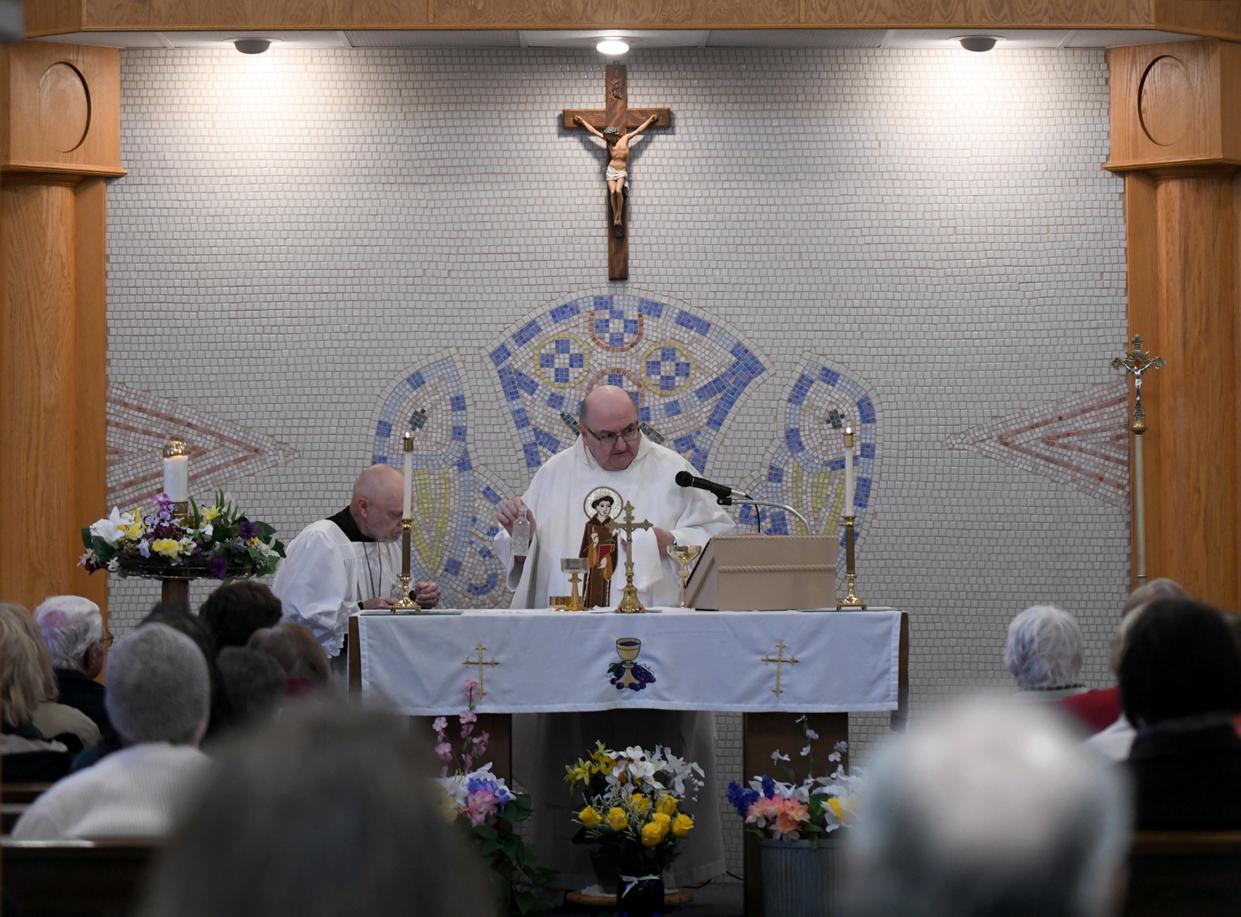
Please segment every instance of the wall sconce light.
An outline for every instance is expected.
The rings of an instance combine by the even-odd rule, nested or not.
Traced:
[[[957,40],[962,48],[968,51],[975,52],[987,52],[993,49],[999,40],[997,36],[981,35],[970,35],[968,36],[961,36]]]
[[[272,42],[268,39],[262,38],[240,38],[233,41],[234,46],[238,52],[245,54],[261,54],[268,50]]]
[[[605,37],[597,43],[596,50],[600,53],[609,56],[617,56],[625,54],[629,49],[628,43],[619,37]]]

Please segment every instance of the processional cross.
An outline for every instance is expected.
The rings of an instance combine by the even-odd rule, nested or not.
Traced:
[[[486,666],[498,666],[499,664],[497,660],[493,658],[489,660],[484,658],[486,647],[481,642],[476,645],[475,650],[478,655],[478,659],[472,659],[468,657],[463,661],[463,665],[470,666],[477,666],[478,670],[478,697],[480,699],[486,696],[484,676]]]
[[[640,613],[646,610],[639,599],[634,583],[634,566],[632,556],[634,530],[650,530],[654,525],[648,520],[634,522],[633,515],[634,507],[627,499],[621,509],[625,522],[619,522],[615,519],[610,519],[604,524],[610,529],[624,532],[626,539],[626,558],[625,565],[626,581],[621,602],[614,611],[620,613]]]
[[[627,71],[623,64],[607,64],[605,76],[605,110],[563,110],[561,123],[565,129],[582,128],[604,139],[607,145],[609,163],[605,179],[608,189],[608,229],[609,251],[608,262],[609,280],[625,280],[628,276],[628,235],[627,216],[629,141],[637,134],[651,126],[670,127],[672,111],[668,108],[629,109],[627,99]]]
[[[1146,569],[1145,506],[1144,496],[1143,435],[1147,430],[1142,402],[1143,374],[1149,371],[1161,369],[1166,365],[1162,357],[1151,358],[1140,335],[1134,335],[1129,349],[1123,357],[1114,358],[1111,362],[1112,369],[1120,369],[1133,376],[1135,384],[1134,409],[1130,425],[1133,436],[1133,480],[1136,545],[1136,579],[1139,586],[1147,582]]]
[[[793,665],[799,664],[799,660],[794,656],[784,657],[784,651],[788,648],[782,639],[777,643],[777,653],[775,657],[766,655],[759,660],[765,664],[775,663],[776,667],[776,677],[773,693],[777,696],[782,695],[782,668],[784,664]]]

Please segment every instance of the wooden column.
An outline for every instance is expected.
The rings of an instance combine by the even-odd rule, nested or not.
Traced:
[[[1128,251],[1129,335],[1141,334],[1150,353],[1166,358],[1167,368],[1149,375],[1142,391],[1148,426],[1145,440],[1148,576],[1169,576],[1206,601],[1236,610],[1241,604],[1241,382],[1235,365],[1241,340],[1241,289],[1238,284],[1239,206],[1237,171],[1241,163],[1241,45],[1217,40],[1114,49],[1109,54],[1112,132],[1111,170],[1124,173]]]
[[[27,42],[0,50],[0,262],[4,270],[0,293],[0,429],[4,430],[0,478],[0,599],[32,606],[53,592],[82,594],[105,606],[107,581],[101,576],[90,578],[74,566],[82,550],[79,528],[106,512],[106,177],[125,174],[119,165],[119,53],[115,50]]]

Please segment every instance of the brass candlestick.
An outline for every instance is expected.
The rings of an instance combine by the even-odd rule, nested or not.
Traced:
[[[390,609],[391,613],[417,613],[422,611],[421,607],[411,596],[411,542],[412,518],[402,518],[401,522],[402,536],[402,571],[399,577],[401,594],[400,598]]]
[[[856,577],[855,556],[855,518],[852,514],[844,517],[846,552],[846,577],[847,595],[836,604],[837,610],[849,608],[866,609],[866,603],[855,594]]]
[[[581,591],[581,577],[587,566],[586,558],[576,557],[561,559],[561,571],[568,573],[571,579],[571,593],[566,604],[560,607],[562,611],[577,612],[585,610],[583,603]]]
[[[703,549],[698,545],[683,545],[675,543],[667,547],[667,554],[679,564],[678,575],[680,582],[680,607],[687,608],[686,593],[687,585],[693,563]]]

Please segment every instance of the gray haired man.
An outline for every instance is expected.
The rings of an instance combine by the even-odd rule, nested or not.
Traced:
[[[93,720],[105,737],[111,734],[111,726],[105,705],[105,687],[95,680],[102,672],[112,638],[105,627],[99,606],[89,599],[74,595],[57,595],[46,598],[36,609],[34,615],[50,655],[59,690],[59,702],[77,709]]]

